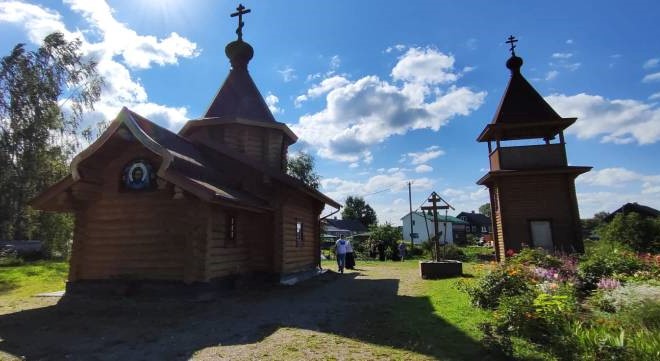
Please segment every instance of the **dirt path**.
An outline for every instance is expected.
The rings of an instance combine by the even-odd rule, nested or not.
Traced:
[[[259,285],[230,292],[222,298],[204,302],[177,299],[161,300],[138,298],[89,299],[81,297],[63,300],[56,305],[49,305],[54,300],[34,299],[26,307],[38,307],[0,316],[0,357],[24,356],[29,360],[172,360],[188,359],[203,360],[303,359],[314,360],[337,359],[435,359],[438,354],[403,342],[407,335],[396,335],[396,325],[388,324],[386,307],[403,299],[409,303],[419,290],[419,281],[414,268],[382,267],[371,265],[341,275],[329,272],[317,278],[292,287]],[[410,305],[431,312],[420,298],[418,305]],[[392,328],[386,337],[382,337],[383,328]]]

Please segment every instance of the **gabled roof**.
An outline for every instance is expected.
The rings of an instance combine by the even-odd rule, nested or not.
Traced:
[[[222,172],[226,170],[218,168],[217,158],[227,158],[253,169],[286,185],[301,191],[318,200],[339,209],[339,204],[321,193],[308,187],[301,182],[281,172],[274,171],[228,149],[221,152],[199,144],[194,144],[182,137],[156,124],[124,107],[102,135],[92,144],[73,159],[71,166],[71,174],[33,199],[30,204],[38,208],[60,193],[64,191],[82,178],[79,167],[83,162],[97,152],[114,136],[119,132],[130,132],[119,136],[125,137],[132,136],[144,146],[162,158],[162,162],[157,172],[158,176],[208,202],[220,202],[232,206],[261,210],[269,209],[267,201],[244,191],[234,189],[223,182]]]
[[[367,230],[369,229],[358,220],[350,219],[326,219],[328,224],[335,227],[339,229],[348,230],[352,232],[356,232],[360,233],[369,231]]]
[[[448,222],[456,224],[468,224],[468,223],[458,218],[451,216],[447,215],[447,216],[444,215],[439,213],[438,216],[438,220],[441,222]],[[434,220],[432,215],[429,215],[423,212],[417,211],[412,212],[418,216],[422,217],[429,221],[433,221]],[[409,211],[408,213],[399,219],[403,220],[409,217],[410,213]]]
[[[604,222],[610,222],[617,214],[622,213],[625,215],[631,213],[637,213],[644,217],[660,217],[660,211],[651,207],[641,205],[635,202],[636,203],[627,203],[621,207],[614,211],[603,219]]]
[[[465,217],[467,220],[467,222],[473,225],[484,226],[490,226],[491,224],[491,219],[483,214],[471,212],[462,212],[457,215],[457,218]]]
[[[537,138],[551,138],[575,122],[576,118],[561,118],[525,78],[520,71],[523,62],[522,58],[513,55],[507,62],[507,66],[511,71],[511,77],[497,110],[491,122],[484,129],[477,140],[481,142],[492,140],[507,140]]]

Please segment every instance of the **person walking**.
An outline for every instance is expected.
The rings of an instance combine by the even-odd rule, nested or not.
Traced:
[[[346,263],[346,268],[349,269],[353,270],[355,266],[355,258],[353,248],[350,240],[347,240],[347,244]]]
[[[401,262],[405,260],[406,252],[406,246],[404,242],[401,242],[398,247],[399,254]]]
[[[347,246],[348,241],[347,241],[342,237],[344,236],[340,236],[340,238],[336,241],[335,248],[338,266],[338,271],[343,274],[344,269],[346,260]]]

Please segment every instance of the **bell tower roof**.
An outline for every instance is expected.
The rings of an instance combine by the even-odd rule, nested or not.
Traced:
[[[511,35],[507,43],[511,44],[510,50],[512,54],[506,63],[506,67],[511,71],[511,77],[497,110],[492,120],[480,134],[478,141],[523,139],[536,138],[552,138],[574,122],[576,118],[561,118],[525,78],[521,73],[521,68],[523,64],[523,59],[515,54],[515,44],[517,40]]]

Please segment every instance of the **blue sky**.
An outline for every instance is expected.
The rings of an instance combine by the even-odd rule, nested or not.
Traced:
[[[510,75],[504,64],[510,54],[504,40],[513,33],[519,40],[517,54],[524,59],[523,74],[563,117],[579,117],[566,136],[569,164],[595,167],[576,180],[581,217],[586,218],[599,211],[612,211],[627,201],[660,208],[660,95],[660,26],[657,21],[660,5],[657,1],[435,1],[273,0],[243,2],[252,12],[245,16],[244,38],[256,51],[248,69],[279,122],[287,123],[300,139],[289,151],[308,151],[315,156],[318,172],[322,177],[322,191],[342,203],[348,195],[361,195],[375,209],[380,222],[399,224],[408,207],[407,181],[412,181],[413,210],[434,190],[455,206],[457,212],[475,210],[488,200],[488,191],[474,183],[488,170],[487,146],[474,140],[494,114]],[[223,47],[235,39],[236,19],[228,16],[236,9],[237,2],[202,0],[132,0],[110,1],[68,0],[35,2],[0,1],[0,49],[5,56],[16,43],[23,42],[35,47],[46,34],[58,30],[82,40],[85,53],[99,61],[99,70],[108,82],[102,99],[88,119],[112,119],[123,105],[177,132],[187,119],[201,117],[227,74],[230,66]]]

